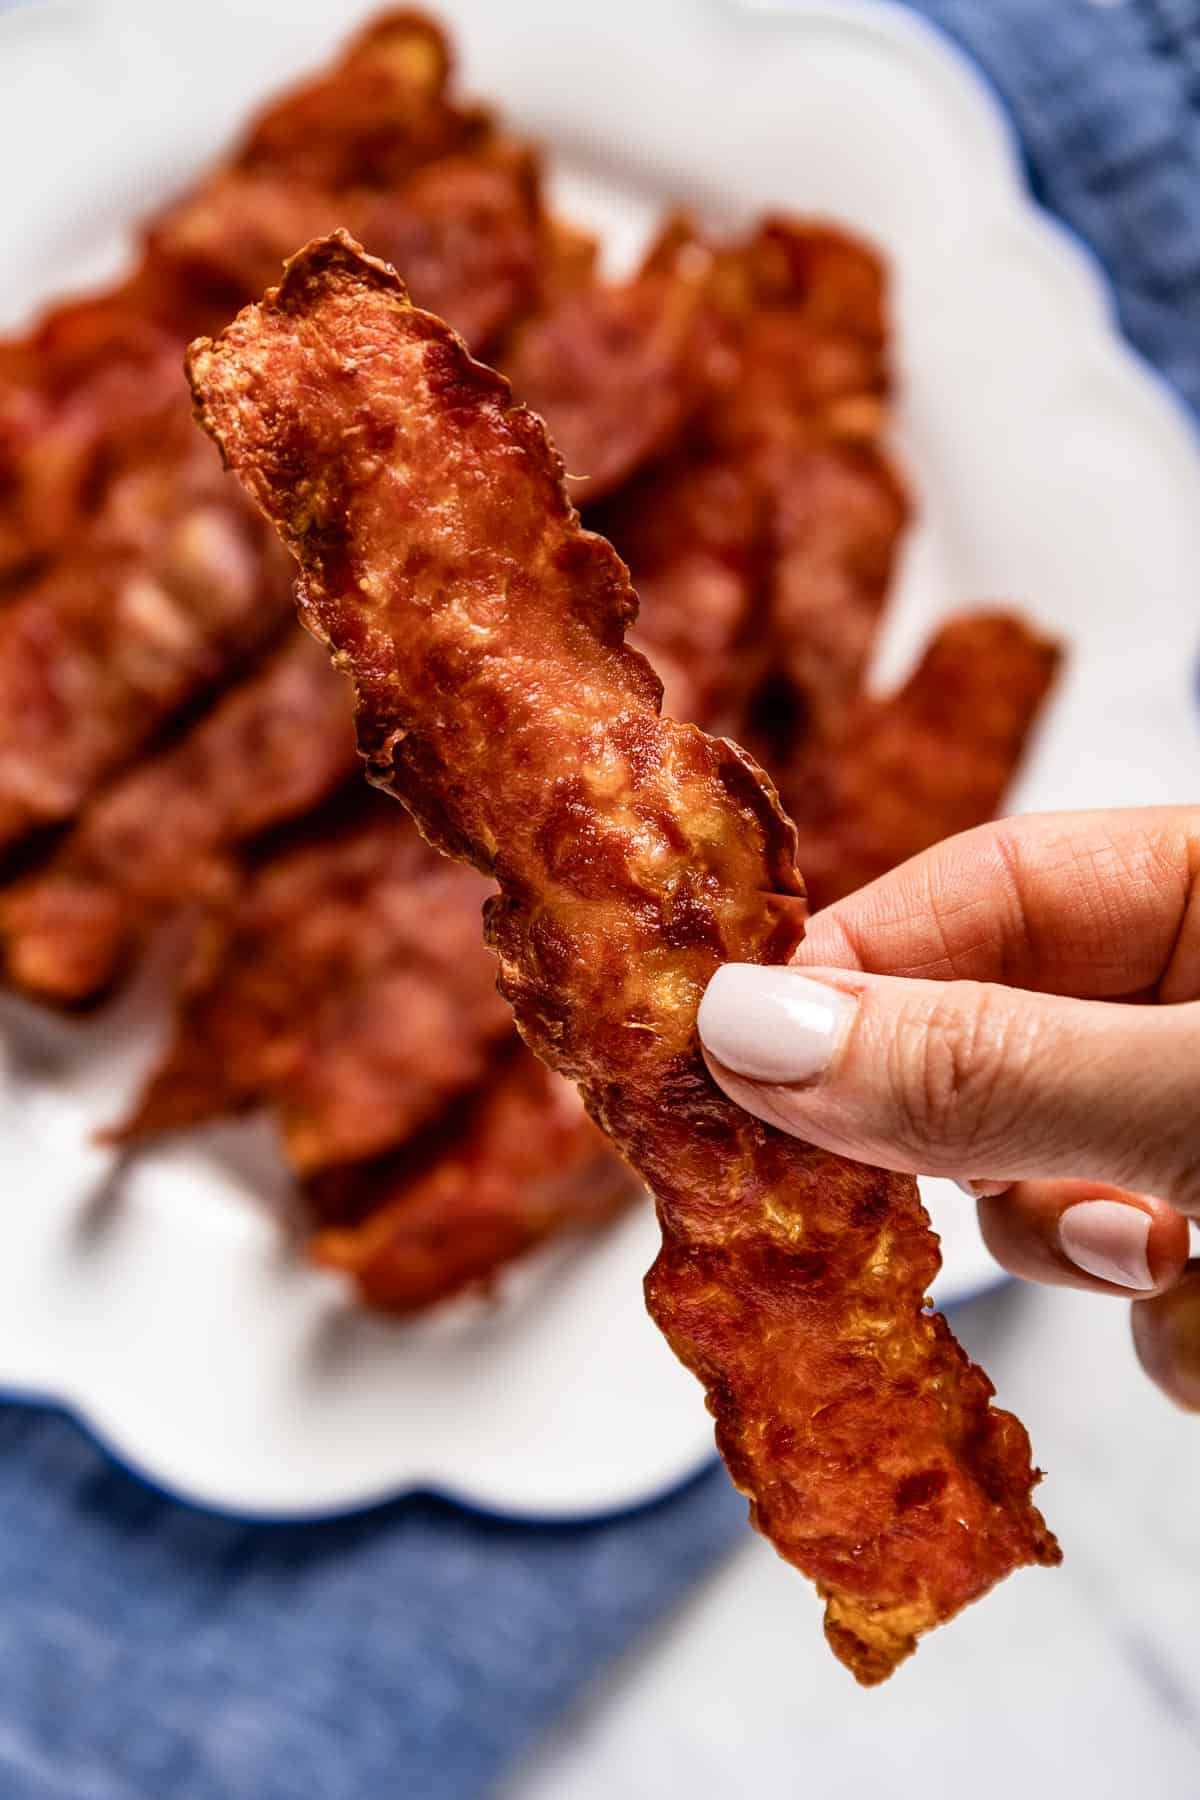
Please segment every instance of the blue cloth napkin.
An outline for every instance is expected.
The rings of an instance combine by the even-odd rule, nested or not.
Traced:
[[[709,1470],[670,1499],[640,1513],[585,1527],[543,1530],[484,1520],[432,1499],[407,1500],[352,1521],[307,1528],[244,1528],[174,1506],[113,1467],[70,1422],[53,1414],[0,1409],[0,1794],[7,1800],[356,1800],[394,1795],[419,1800],[478,1800],[585,1684],[698,1581],[741,1531],[745,1509],[719,1470]],[[1200,0],[925,0],[920,9],[972,50],[1013,112],[1037,194],[1095,248],[1111,275],[1128,335],[1200,411]]]
[[[967,48],[990,78],[1013,118],[1035,195],[1095,250],[1112,281],[1120,321],[1127,336],[1200,414],[1200,0],[920,0],[915,8]]]

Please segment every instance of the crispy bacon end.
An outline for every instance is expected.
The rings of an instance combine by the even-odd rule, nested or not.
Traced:
[[[522,1033],[541,1057],[579,1085],[589,1110],[655,1192],[664,1244],[647,1281],[647,1304],[677,1353],[704,1383],[721,1450],[759,1528],[824,1594],[829,1643],[862,1682],[879,1682],[936,1626],[1020,1564],[1057,1562],[1059,1549],[1030,1498],[1036,1476],[1020,1422],[991,1406],[992,1387],[924,1302],[939,1256],[913,1180],[848,1163],[769,1129],[727,1101],[708,1076],[696,1039],[696,1006],[722,960],[782,961],[802,933],[803,887],[794,865],[795,834],[763,772],[738,747],[659,714],[660,683],[623,636],[637,609],[626,569],[606,541],[582,530],[543,427],[438,319],[413,308],[397,275],[340,233],[304,249],[262,304],[246,309],[220,339],[193,345],[188,364],[201,420],[299,561],[301,614],[356,682],[358,735],[376,781],[402,797],[431,841],[499,881],[487,926]]]

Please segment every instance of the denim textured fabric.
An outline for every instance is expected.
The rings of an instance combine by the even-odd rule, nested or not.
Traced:
[[[701,1579],[742,1530],[745,1506],[716,1468],[646,1511],[597,1524],[548,1530],[483,1520],[438,1500],[408,1499],[355,1520],[308,1527],[247,1527],[205,1517],[164,1500],[115,1467],[65,1418],[12,1407],[0,1412],[0,1795],[11,1800],[384,1800],[478,1800],[581,1688]],[[1037,196],[1090,244],[1108,269],[1125,332],[1200,412],[1200,0],[923,0],[918,8],[971,52],[1009,107]]]
[[[965,47],[988,76],[1013,119],[1036,197],[1093,248],[1112,281],[1119,319],[1126,336],[1176,387],[1195,413],[1200,413],[1200,0],[1008,0],[921,0],[915,8]]]

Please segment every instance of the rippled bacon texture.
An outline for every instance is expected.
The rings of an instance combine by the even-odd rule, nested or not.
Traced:
[[[523,1035],[547,1062],[577,1082],[590,1110],[656,1194],[664,1244],[647,1282],[648,1305],[676,1351],[704,1382],[722,1453],[765,1535],[821,1588],[830,1645],[863,1682],[882,1680],[927,1631],[1021,1563],[1057,1561],[1057,1546],[1029,1497],[1035,1478],[1023,1427],[990,1404],[992,1387],[923,1302],[938,1255],[912,1180],[846,1163],[770,1130],[728,1103],[707,1076],[694,1031],[699,995],[721,960],[780,961],[802,932],[803,888],[794,866],[795,835],[763,773],[735,746],[660,715],[658,680],[623,640],[637,607],[625,568],[604,540],[581,531],[543,428],[437,319],[412,308],[396,275],[341,235],[312,245],[291,263],[282,287],[189,357],[200,418],[301,563],[301,613],[356,683],[359,739],[377,781],[401,795],[432,842],[497,878],[487,929]]]

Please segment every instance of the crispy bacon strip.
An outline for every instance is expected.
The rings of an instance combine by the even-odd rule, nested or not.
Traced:
[[[887,389],[884,269],[871,249],[829,228],[781,218],[769,219],[746,239],[718,247],[705,243],[686,216],[670,219],[646,258],[642,279],[674,277],[704,291],[715,346],[704,366],[710,391],[681,451],[651,466],[589,519],[627,559],[642,602],[634,642],[649,649],[666,680],[665,710],[706,725],[720,724],[788,749],[797,732],[828,728],[856,695],[873,644],[907,510],[906,495],[877,442]],[[766,688],[746,718],[745,707],[759,684]]]
[[[79,535],[116,472],[154,448],[165,402],[181,394],[180,349],[188,334],[170,328],[158,317],[144,281],[134,280],[109,294],[67,305],[50,314],[26,339],[0,346],[0,581],[11,583]]]
[[[413,309],[397,276],[339,233],[294,258],[280,288],[188,359],[201,419],[301,563],[301,613],[356,681],[359,739],[376,780],[402,796],[433,843],[497,877],[487,925],[522,1032],[543,1059],[579,1084],[587,1106],[657,1195],[664,1245],[647,1282],[648,1305],[679,1355],[704,1381],[722,1452],[762,1531],[821,1588],[831,1646],[863,1682],[883,1679],[927,1631],[1021,1563],[1057,1561],[1058,1547],[1032,1503],[1028,1439],[1017,1420],[989,1406],[993,1388],[923,1302],[939,1257],[912,1180],[850,1164],[768,1129],[726,1101],[706,1073],[694,1029],[698,998],[721,960],[780,961],[802,932],[803,888],[794,866],[794,833],[763,773],[735,746],[659,715],[660,686],[645,661],[622,643],[637,606],[624,568],[605,541],[582,531],[543,428],[437,319]]]
[[[427,308],[447,318],[475,351],[491,348],[517,316],[531,309],[540,294],[544,225],[537,158],[529,148],[498,138],[482,150],[427,164],[402,188],[377,195],[364,210],[361,237],[374,251],[405,271],[405,279]],[[280,256],[268,279],[278,279]],[[288,244],[286,255],[305,237]]]
[[[841,732],[847,713],[859,695],[876,641],[909,508],[907,495],[886,455],[870,441],[797,447],[778,456],[774,468],[770,566],[767,603],[773,681],[785,684],[793,711],[793,731],[801,725],[821,739]]]
[[[473,149],[487,140],[491,123],[478,108],[462,106],[451,92],[452,57],[444,32],[423,14],[400,9],[380,15],[352,38],[336,61],[309,81],[284,93],[259,115],[229,157],[150,225],[145,240],[149,261],[175,275],[177,288],[226,311],[276,275],[299,230],[359,221],[371,194],[395,192],[427,162]]]
[[[488,249],[466,223],[456,228],[454,207],[468,196],[416,194],[406,237],[386,216],[397,189],[434,158],[463,154],[488,143],[491,128],[485,115],[450,94],[451,58],[444,34],[424,15],[405,10],[383,14],[357,34],[331,68],[279,99],[260,116],[232,156],[147,228],[140,266],[112,291],[53,309],[26,337],[0,345],[0,582],[72,542],[103,496],[110,475],[137,460],[154,460],[158,414],[170,401],[186,413],[186,390],[178,367],[182,348],[197,331],[213,329],[278,274],[283,258],[314,233],[348,223],[367,236],[378,229],[380,251],[396,255],[424,226],[458,266],[463,325],[473,325],[472,271],[491,286],[488,307],[495,312],[500,269],[480,270]],[[448,305],[456,293],[444,267],[430,284],[430,301]],[[512,242],[495,248],[498,262],[512,269]],[[426,279],[432,255],[428,241],[419,273]],[[515,189],[510,204],[525,206],[526,192]],[[497,195],[492,191],[489,222],[496,224]]]
[[[454,59],[445,33],[431,17],[415,9],[400,8],[379,13],[352,38],[334,66],[300,86],[289,90],[257,116],[232,159],[236,167],[250,171],[280,173],[326,187],[393,186],[421,164],[456,151],[487,133],[489,116],[478,107],[465,107],[450,98]]]
[[[317,1215],[344,1221],[319,1228],[310,1244],[314,1261],[350,1275],[366,1304],[399,1313],[416,1312],[472,1288],[490,1285],[503,1267],[565,1229],[598,1226],[637,1194],[637,1183],[586,1115],[576,1090],[514,1043],[489,1081],[416,1142],[381,1161],[328,1171],[309,1184],[308,1193]]]
[[[462,154],[443,157],[417,168],[403,183],[386,188],[316,186],[287,173],[227,168],[206,181],[194,196],[152,227],[147,240],[152,259],[170,266],[176,280],[202,296],[211,312],[224,317],[278,276],[284,260],[299,242],[345,224],[405,269],[416,291],[441,307],[473,346],[485,349],[536,296],[543,229],[537,165],[531,150],[498,138]]]
[[[594,284],[570,291],[520,330],[502,355],[516,395],[551,422],[569,472],[571,488],[583,504],[595,504],[617,488],[643,465],[666,451],[709,394],[715,339],[705,271],[685,268],[667,273],[645,272],[626,284]]]
[[[792,754],[797,735],[835,732],[858,693],[874,644],[909,506],[906,492],[880,441],[887,397],[885,269],[871,248],[831,228],[781,217],[768,219],[745,239],[722,245],[705,244],[685,216],[670,220],[647,257],[646,272],[703,283],[717,339],[707,365],[711,393],[689,428],[686,451],[646,472],[592,521],[628,559],[644,607],[638,636],[664,664],[668,708],[706,724],[730,725],[775,756]],[[725,693],[711,695],[696,662],[724,673]],[[691,647],[679,650],[688,619],[696,624]],[[659,630],[662,613],[675,614],[675,629]],[[743,705],[757,687],[748,715]]]
[[[650,655],[664,683],[664,710],[674,717],[709,726],[733,726],[761,668],[764,648],[752,641],[761,620],[760,602],[766,566],[768,500],[754,473],[730,457],[686,450],[650,467],[590,518],[594,528],[610,539],[629,566],[641,604],[629,641]]]
[[[435,856],[396,809],[377,800],[363,816],[270,860],[246,880],[232,907],[210,916],[182,982],[174,1039],[129,1120],[112,1135],[129,1142],[253,1104],[269,1104],[278,1120],[287,1159],[302,1174],[386,1151],[429,1123],[443,1107],[482,1078],[495,1045],[511,1030],[508,1010],[495,992],[495,963],[480,940],[480,910],[489,888],[474,875]]]
[[[124,776],[91,804],[47,865],[0,896],[0,939],[9,980],[32,995],[66,1005],[91,1000],[111,986],[154,921],[186,901],[221,891],[232,877],[228,856],[238,845],[311,809],[352,776],[357,759],[345,686],[311,638],[292,628],[278,649],[179,740]]]
[[[780,786],[798,822],[801,859],[813,909],[832,903],[941,839],[990,819],[1000,807],[1051,686],[1060,658],[1059,647],[1007,613],[974,613],[947,622],[938,631],[906,685],[883,700],[865,696],[851,712],[837,738],[809,749],[783,777]]]
[[[262,647],[288,617],[287,564],[240,493],[176,409],[158,419],[157,454],[112,483],[103,510],[69,557],[58,560],[0,613],[0,849],[13,845],[29,832],[70,818],[94,790],[144,746],[173,713]]]
[[[759,453],[799,441],[875,438],[882,426],[890,387],[886,271],[875,249],[837,227],[776,215],[766,218],[744,242],[716,249],[711,280],[715,301],[735,337],[738,350],[736,379],[723,396],[716,428],[722,440]],[[676,232],[672,255],[688,254],[684,233]]]

